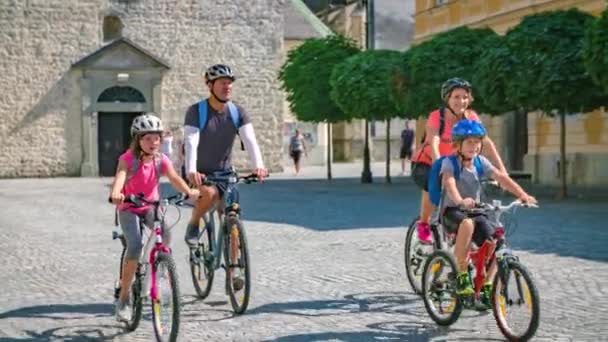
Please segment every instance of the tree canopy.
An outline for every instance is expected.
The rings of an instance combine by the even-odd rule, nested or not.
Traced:
[[[306,40],[303,44],[290,51],[286,61],[279,72],[279,79],[282,83],[282,88],[286,91],[290,109],[300,121],[321,122],[336,122],[350,119],[347,115],[337,106],[330,96],[331,87],[329,81],[334,66],[360,51],[355,42],[342,36],[334,35],[323,38]]]

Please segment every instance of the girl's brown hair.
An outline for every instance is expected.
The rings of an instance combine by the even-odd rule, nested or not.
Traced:
[[[159,133],[147,132],[148,133],[138,134],[134,135],[131,142],[129,148],[134,155],[137,159],[141,159],[143,154],[143,151],[139,142],[141,138],[147,134],[159,134],[162,140],[162,135],[159,131]]]
[[[137,159],[141,159],[143,152],[139,143],[139,141],[141,137],[141,135],[134,135],[131,142],[130,147],[129,147],[131,151]]]

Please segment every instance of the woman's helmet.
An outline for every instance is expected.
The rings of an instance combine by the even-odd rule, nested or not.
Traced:
[[[209,82],[214,81],[220,78],[228,78],[234,81],[235,77],[230,67],[226,65],[221,64],[217,64],[208,68],[205,73],[205,79]]]
[[[472,137],[476,137],[482,139],[488,134],[482,123],[478,121],[466,119],[458,121],[454,126],[452,130],[452,142],[461,142],[466,139]]]
[[[461,78],[451,78],[444,82],[441,88],[441,97],[444,102],[447,103],[450,95],[454,89],[458,89],[458,88],[466,90],[469,94],[472,92],[472,88],[471,84],[467,81]]]
[[[146,113],[136,117],[133,121],[130,132],[132,137],[139,135],[150,133],[162,133],[164,130],[163,125],[161,119],[151,113]]]

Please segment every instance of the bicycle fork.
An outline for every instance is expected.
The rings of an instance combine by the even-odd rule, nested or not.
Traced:
[[[149,256],[149,263],[151,267],[151,271],[150,274],[151,278],[151,282],[150,293],[152,301],[158,301],[158,289],[156,281],[157,264],[155,261],[159,252],[170,254],[170,249],[163,245],[162,240],[162,230],[159,222],[154,224],[154,229],[156,236],[156,240],[155,245],[151,252]]]

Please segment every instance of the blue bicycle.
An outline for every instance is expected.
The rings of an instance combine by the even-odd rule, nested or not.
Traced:
[[[251,290],[250,263],[244,226],[240,218],[241,211],[237,186],[240,182],[248,184],[258,181],[257,176],[251,175],[241,177],[234,172],[224,173],[207,175],[203,184],[209,186],[219,186],[225,189],[222,203],[205,214],[201,220],[198,244],[190,247],[190,268],[195,290],[199,298],[204,299],[209,295],[212,285],[215,271],[221,267],[226,270],[226,292],[236,315],[244,313],[248,306]],[[219,233],[216,240],[216,228],[214,214],[219,217]],[[222,265],[222,253],[224,262]]]

